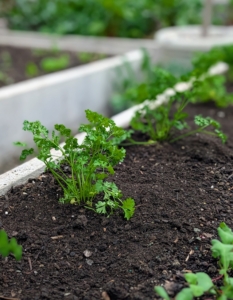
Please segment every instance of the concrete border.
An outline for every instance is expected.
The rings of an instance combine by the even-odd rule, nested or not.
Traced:
[[[93,37],[89,36],[73,35],[68,35],[62,36],[54,34],[49,34],[37,32],[32,32],[16,31],[5,29],[0,29],[0,45],[5,45],[19,47],[41,48],[46,49],[50,49],[56,47],[61,50],[79,51],[100,53],[118,55],[130,51],[137,49],[143,48],[147,49],[151,56],[157,55],[160,45],[153,39],[144,39],[122,38]]]
[[[24,183],[30,178],[34,178],[40,175],[44,170],[44,164],[40,161],[35,158],[28,162],[10,171],[0,175],[0,195],[4,195],[11,188]],[[127,127],[131,119],[134,114],[138,109],[142,109],[145,104],[149,104],[153,109],[171,99],[169,98],[177,92],[183,92],[190,89],[192,87],[193,79],[191,79],[190,82],[181,82],[177,84],[172,88],[166,90],[153,101],[145,100],[144,103],[134,106],[116,115],[112,118],[115,122],[117,126],[123,127]],[[203,78],[209,74],[212,75],[221,74],[227,71],[228,65],[220,62],[216,65],[210,68],[207,74],[203,74]],[[84,134],[75,135],[81,143],[85,135]]]
[[[212,47],[224,45],[233,43],[233,26],[210,26],[209,31],[208,29],[209,34],[206,38],[201,35],[202,31],[202,27],[197,25],[190,25],[188,26],[177,26],[165,28],[158,31],[155,35],[155,39],[157,43],[161,46],[161,60],[166,63],[168,63],[175,60],[179,63],[185,64],[189,64],[195,52],[202,52],[209,51]]]
[[[135,73],[139,73],[143,55],[140,50],[136,50],[123,55],[102,60],[82,66],[32,79],[6,87],[0,89],[0,122],[2,130],[0,132],[0,147],[1,151],[0,166],[6,165],[9,160],[13,157],[18,157],[19,150],[12,143],[16,141],[24,141],[30,145],[31,137],[29,133],[22,131],[22,125],[24,120],[34,121],[39,119],[49,130],[53,129],[54,124],[62,123],[76,132],[80,124],[86,121],[84,110],[90,108],[94,111],[107,115],[109,112],[109,100],[115,88],[116,81],[120,75],[123,79],[127,74],[126,69],[124,65],[126,61],[129,62]]]

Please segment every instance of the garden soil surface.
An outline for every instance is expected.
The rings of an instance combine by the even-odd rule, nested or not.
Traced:
[[[122,191],[125,197],[133,197],[137,203],[134,217],[129,221],[125,220],[120,212],[108,218],[97,214],[83,207],[59,204],[58,200],[62,195],[62,191],[49,173],[45,173],[23,185],[13,188],[4,196],[0,196],[0,226],[6,230],[10,237],[14,236],[23,247],[23,259],[18,263],[12,256],[0,259],[0,299],[62,299],[70,300],[77,299],[87,300],[102,299],[148,300],[157,299],[153,290],[155,285],[164,284],[173,297],[184,285],[183,273],[188,272],[206,271],[215,282],[221,284],[218,278],[218,266],[216,261],[211,255],[211,239],[217,238],[216,230],[221,221],[233,229],[233,108],[215,109],[211,103],[187,107],[191,115],[190,121],[196,113],[213,117],[222,123],[222,129],[230,137],[224,146],[217,138],[201,135],[193,136],[172,144],[165,143],[155,146],[128,146],[126,157],[123,163],[116,167],[116,172],[112,179]]]
[[[44,58],[60,58],[65,55],[68,56],[69,64],[64,68],[66,69],[85,64],[106,57],[106,55],[98,54],[92,54],[73,52],[69,51],[51,50],[20,48],[8,46],[4,46],[0,45],[0,87],[26,80],[35,77],[48,74],[54,72],[47,72],[41,67],[41,63]],[[30,77],[27,73],[27,66],[32,63],[36,66],[38,72]]]

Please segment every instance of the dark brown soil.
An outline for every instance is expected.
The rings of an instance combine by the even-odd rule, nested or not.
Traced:
[[[34,50],[26,48],[20,48],[5,46],[0,46],[0,87],[26,80],[32,78],[47,74],[53,72],[48,72],[41,67],[41,63],[44,58],[60,58],[65,56],[66,54],[69,58],[69,64],[63,69],[66,69],[81,65],[106,57],[106,55],[89,53],[79,53],[68,51],[61,51],[54,49],[48,50],[36,49]],[[33,63],[37,68],[36,74],[30,73],[26,70],[30,69],[29,65]]]
[[[233,201],[233,107],[219,111],[210,104],[191,106],[188,109],[191,114],[201,113],[215,118],[221,122],[223,129],[230,137],[225,146],[217,139],[201,135],[191,137],[173,144],[165,144],[147,147],[143,146],[128,147],[125,161],[117,167],[113,179],[122,191],[125,197],[133,197],[136,202],[135,216],[129,221],[124,220],[120,213],[107,218],[96,214],[82,207],[58,204],[58,200],[61,195],[61,190],[48,172],[36,179],[32,179],[25,185],[12,189],[7,195],[0,198],[0,215],[1,225],[10,236],[15,236],[24,249],[22,261],[16,262],[13,257],[0,260],[0,295],[22,299],[84,299],[103,299],[150,300],[156,298],[152,287],[168,280],[172,282],[171,293],[177,292],[183,285],[182,273],[187,272],[205,271],[213,278],[218,276],[216,260],[211,257],[210,244],[211,239],[216,237],[216,230],[220,222],[224,222],[233,229],[232,207]],[[84,254],[85,249],[91,251],[91,256],[87,258]]]

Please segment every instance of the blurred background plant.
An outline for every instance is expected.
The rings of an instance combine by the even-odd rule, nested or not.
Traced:
[[[153,35],[154,31],[162,27],[189,24],[197,24],[201,22],[201,13],[203,0],[136,0],[57,0],[50,1],[44,0],[0,0],[0,16],[6,17],[10,28],[20,30],[31,30],[56,33],[61,34],[76,34],[98,36],[106,36],[129,37],[134,38],[149,37]],[[218,24],[232,22],[232,17],[226,15],[229,10],[224,7],[218,6],[213,23]]]
[[[145,49],[141,69],[141,76],[136,76],[130,64],[126,63],[118,72],[118,80],[116,84],[115,92],[111,99],[111,108],[114,115],[136,104],[140,104],[146,100],[153,100],[164,91],[173,87],[179,82],[188,82],[192,81],[193,88],[185,93],[186,97],[193,103],[213,101],[217,107],[226,107],[233,104],[233,89],[231,87],[233,80],[233,44],[218,46],[205,53],[197,53],[193,56],[191,69],[183,67],[179,67],[173,64],[164,66],[153,65],[149,55]],[[228,65],[228,69],[227,73],[220,75],[214,74],[203,77],[204,74],[207,74],[208,70],[219,62],[223,62]]]
[[[156,96],[160,94],[169,87],[173,87],[178,81],[180,77],[169,69],[170,64],[167,69],[153,64],[149,55],[147,51],[143,48],[143,59],[141,65],[141,69],[140,76],[134,73],[132,66],[127,62],[125,62],[124,66],[118,70],[118,79],[115,83],[115,88],[116,92],[112,95],[111,102],[112,113],[115,114],[128,108],[136,104],[142,103],[145,100],[154,100]]]
[[[0,53],[0,84],[2,83],[6,84],[10,84],[14,82],[13,78],[12,78],[7,74],[9,69],[12,67],[12,61],[11,57],[9,53],[5,51],[1,52]]]

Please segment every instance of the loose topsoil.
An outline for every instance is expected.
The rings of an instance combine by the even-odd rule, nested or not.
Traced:
[[[47,50],[41,49],[35,49],[21,48],[6,46],[0,46],[0,87],[15,83],[50,73],[54,72],[48,72],[42,68],[41,63],[43,59],[48,58],[60,58],[68,55],[68,64],[62,69],[66,69],[85,64],[106,57],[106,55],[100,54],[78,52],[64,51],[60,51],[56,49]]]
[[[172,144],[165,143],[155,146],[128,146],[125,161],[117,167],[113,180],[122,191],[125,197],[133,197],[137,203],[134,217],[129,221],[125,220],[120,212],[108,218],[96,214],[82,207],[58,204],[58,199],[62,194],[61,190],[49,173],[44,173],[38,178],[29,180],[27,184],[12,189],[4,196],[0,197],[0,226],[6,230],[10,237],[14,236],[23,247],[23,259],[17,263],[12,256],[0,260],[0,296],[22,299],[86,299],[105,299],[147,300],[156,299],[153,286],[165,283],[172,296],[184,286],[183,272],[205,271],[219,284],[217,261],[211,257],[210,244],[211,239],[216,238],[216,230],[220,222],[224,222],[233,229],[233,215],[232,211],[233,197],[233,108],[217,109],[211,104],[189,106],[190,121],[196,113],[213,117],[222,123],[223,130],[230,137],[224,146],[218,139],[202,135],[193,136]]]

